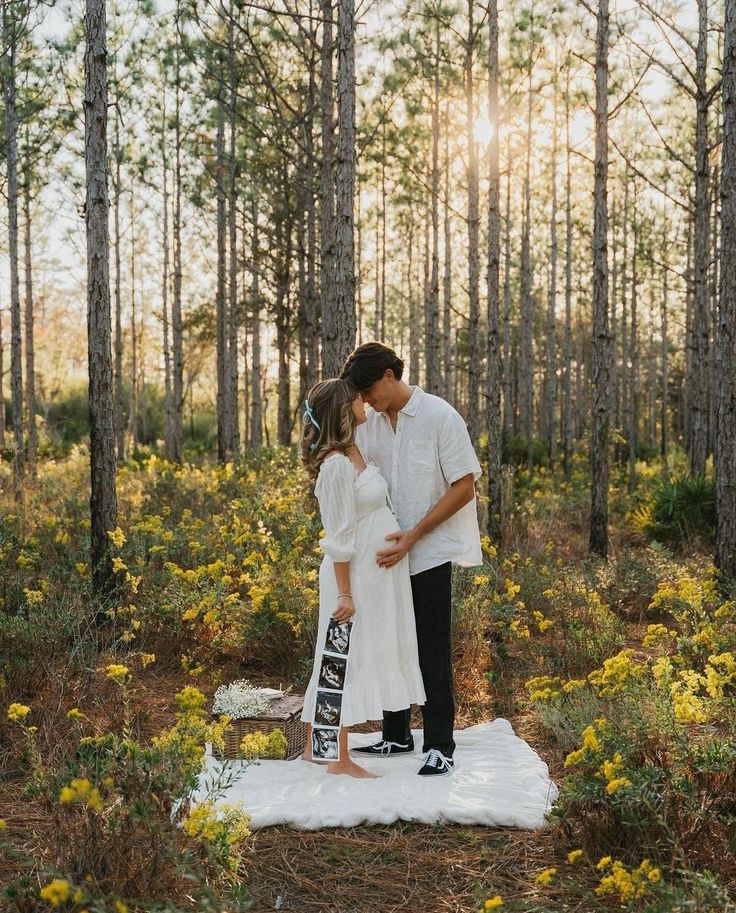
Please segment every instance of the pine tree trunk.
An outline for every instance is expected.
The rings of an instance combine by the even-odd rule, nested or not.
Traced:
[[[647,411],[647,444],[650,452],[654,449],[656,440],[656,397],[658,385],[657,381],[656,360],[654,340],[654,302],[650,296],[649,305],[649,326],[647,356],[647,394],[648,398]],[[654,263],[651,262],[651,285],[652,289],[656,288],[655,281],[656,277]]]
[[[276,230],[276,247],[279,252],[275,271],[276,287],[276,336],[278,356],[278,384],[277,435],[278,443],[287,447],[291,442],[292,413],[291,408],[291,375],[289,355],[291,331],[290,320],[291,315],[289,297],[291,278],[290,267],[292,251],[292,224],[281,215],[278,219]],[[287,175],[282,174],[284,193],[288,193]]]
[[[173,407],[172,394],[169,298],[170,265],[169,256],[170,241],[169,236],[169,214],[170,200],[168,180],[169,176],[168,151],[166,129],[166,96],[164,92],[161,133],[162,173],[163,192],[162,235],[163,261],[162,294],[163,350],[164,360],[165,400],[165,418],[166,422],[165,439],[165,453],[168,460],[173,459]]]
[[[608,228],[607,192],[608,156],[608,62],[609,20],[608,0],[598,0],[596,50],[595,165],[593,252],[593,358],[592,363],[593,389],[591,449],[591,510],[590,551],[604,558],[608,557],[608,490],[609,468],[608,449],[610,397],[610,339],[609,335],[607,239]]]
[[[414,385],[419,383],[419,370],[420,358],[419,354],[421,333],[418,302],[416,298],[413,280],[414,225],[411,213],[407,241],[408,258],[407,263],[407,290],[409,306],[409,384]]]
[[[131,298],[130,325],[131,349],[131,358],[129,388],[128,435],[133,449],[138,442],[138,344],[136,298],[136,245],[135,200],[131,190],[130,209],[131,209],[130,222],[131,241],[130,258]]]
[[[640,370],[640,354],[638,332],[638,287],[639,283],[638,270],[639,236],[640,227],[638,221],[636,187],[634,193],[633,218],[633,244],[631,278],[630,331],[630,345],[631,361],[629,385],[630,406],[629,410],[628,449],[629,472],[628,477],[628,489],[630,493],[634,491],[636,484],[636,460],[638,445],[639,423],[639,392]]]
[[[736,0],[726,0],[723,66],[723,128],[721,188],[721,253],[720,294],[716,340],[719,383],[717,387],[715,472],[716,478],[716,503],[717,507],[715,563],[720,573],[722,590],[727,598],[732,598],[736,576],[736,445]]]
[[[243,395],[243,448],[251,447],[250,438],[251,373],[249,357],[249,328],[250,310],[247,296],[249,264],[248,246],[247,217],[244,204],[242,209],[240,235],[241,243],[241,256],[240,261],[241,271],[242,305],[243,313],[242,317],[243,329],[242,356]]]
[[[174,120],[175,143],[174,152],[173,248],[172,346],[173,361],[172,380],[173,420],[172,425],[172,449],[171,458],[178,462],[182,460],[183,446],[183,422],[185,390],[183,381],[184,369],[183,346],[182,297],[182,255],[181,232],[182,211],[181,207],[182,187],[181,160],[181,126],[180,51],[177,43],[174,54],[175,115]],[[177,30],[178,28],[179,7],[177,1]]]
[[[527,466],[530,470],[533,466],[533,342],[534,304],[532,294],[531,233],[531,198],[532,110],[532,55],[531,42],[528,63],[526,158],[524,185],[523,219],[521,261],[520,320],[520,358],[519,397],[521,434],[527,448]]]
[[[306,182],[307,186],[306,199],[307,252],[306,297],[305,319],[307,338],[307,362],[306,389],[310,389],[320,376],[319,339],[319,305],[316,283],[316,268],[317,244],[315,197],[316,163],[314,148],[314,111],[316,104],[316,62],[310,54],[307,100],[306,98],[307,111],[304,128],[305,134]],[[312,31],[312,47],[316,46],[316,33]]]
[[[334,362],[326,367],[338,375],[345,360],[354,347],[356,332],[355,297],[354,210],[356,175],[355,123],[356,94],[355,73],[355,0],[339,0],[337,55],[338,141],[337,165],[336,169],[335,260],[336,307],[335,316],[337,324],[334,351],[330,354]]]
[[[228,258],[229,273],[228,290],[227,350],[228,356],[227,384],[228,394],[228,414],[227,418],[228,440],[228,450],[230,455],[237,455],[240,450],[239,397],[239,348],[238,344],[239,326],[238,289],[237,220],[237,203],[238,199],[236,143],[237,133],[237,107],[239,82],[238,75],[239,69],[234,44],[234,17],[236,13],[234,4],[231,0],[228,24],[230,94],[229,116],[228,191],[227,196],[229,253]]]
[[[224,148],[225,113],[223,100],[218,96],[217,105],[216,159],[215,173],[217,212],[217,268],[216,313],[217,417],[217,436],[218,458],[220,462],[226,461],[230,452],[229,419],[229,366],[227,344],[228,310],[226,275],[227,225],[226,206]]]
[[[546,367],[545,388],[546,396],[545,409],[549,465],[553,468],[557,457],[557,426],[555,418],[557,406],[557,370],[556,325],[557,273],[558,245],[557,234],[557,89],[555,84],[554,91],[552,158],[551,167],[552,180],[551,195],[550,252],[550,274],[548,294],[546,337]]]
[[[335,376],[342,368],[337,351],[337,329],[335,259],[335,190],[333,169],[334,145],[333,40],[333,10],[334,0],[321,0],[322,32],[321,63],[321,168],[320,172],[321,240],[321,262],[320,285],[322,317],[322,349],[323,373],[325,377]]]
[[[629,259],[628,250],[629,224],[629,170],[627,166],[624,177],[623,234],[621,276],[621,375],[622,379],[621,390],[621,420],[622,438],[628,435],[630,427],[630,391],[629,387],[630,365],[628,292]],[[623,442],[617,445],[617,459],[620,464],[625,463],[627,457]]]
[[[686,290],[685,313],[685,372],[683,388],[683,436],[687,453],[691,452],[691,403],[693,387],[692,377],[693,367],[693,352],[694,348],[692,328],[693,324],[694,297],[693,293],[694,285],[692,273],[693,247],[693,220],[688,212],[686,219],[687,224],[686,235]]]
[[[610,229],[611,245],[611,276],[609,300],[610,304],[610,384],[611,392],[610,415],[613,428],[618,430],[618,315],[617,311],[619,274],[618,269],[618,209],[615,199],[612,194]]]
[[[440,26],[438,18],[435,23],[435,54],[433,80],[433,94],[431,106],[431,227],[432,231],[431,270],[426,304],[425,321],[425,351],[426,391],[438,396],[442,391],[440,375],[439,302],[439,202],[440,168],[439,154],[440,122]]]
[[[121,255],[120,201],[121,197],[121,166],[122,150],[120,142],[119,117],[116,112],[114,118],[115,123],[113,153],[114,160],[113,207],[115,279],[114,296],[115,318],[115,335],[114,398],[115,402],[114,419],[117,461],[122,466],[126,456],[125,417],[125,407],[123,377],[123,345],[122,312]]]
[[[259,214],[257,197],[254,192],[252,204],[252,238],[251,257],[252,281],[251,304],[251,378],[250,447],[255,448],[261,448],[263,441],[263,413],[261,391],[261,328],[260,317],[261,309],[259,281],[260,277],[259,226],[258,222]]]
[[[21,483],[25,472],[24,459],[24,431],[23,412],[21,314],[19,284],[18,259],[18,193],[16,83],[16,47],[20,25],[11,0],[3,0],[2,9],[3,53],[3,94],[4,106],[6,185],[8,220],[8,242],[10,285],[11,333],[11,396],[14,435],[13,448],[13,482],[17,497],[21,498]]]
[[[500,402],[500,376],[501,372],[499,328],[500,262],[500,206],[499,115],[498,91],[499,69],[498,45],[499,35],[497,0],[489,0],[488,7],[489,66],[488,117],[491,128],[489,144],[489,217],[487,275],[487,289],[488,293],[487,318],[486,424],[488,435],[488,534],[494,542],[500,542],[502,510],[501,497],[501,464],[502,436]]]
[[[37,473],[36,466],[37,434],[35,416],[36,412],[35,389],[34,305],[33,292],[31,235],[31,198],[30,194],[31,168],[27,132],[26,135],[26,154],[24,184],[24,231],[25,285],[25,336],[26,358],[26,403],[28,423],[27,459],[29,477],[35,481]]]
[[[511,330],[511,168],[507,168],[506,189],[504,254],[503,328],[503,452],[507,453],[514,428],[514,401],[512,397],[512,353]],[[507,162],[511,161],[511,146],[510,137],[507,141]]]
[[[472,443],[477,443],[480,432],[479,395],[481,369],[479,328],[480,316],[479,287],[479,193],[478,153],[474,130],[475,118],[473,61],[475,47],[474,0],[467,0],[467,31],[465,65],[466,127],[468,150],[467,178],[468,186],[468,279],[469,313],[468,326],[469,346],[467,418],[468,429]]]
[[[563,464],[565,479],[570,480],[572,471],[573,435],[572,388],[573,333],[572,324],[572,227],[571,160],[572,152],[570,134],[570,69],[568,64],[566,71],[565,105],[566,153],[565,202],[565,308],[563,370],[563,401],[562,418]]]
[[[377,339],[381,340],[385,338],[386,330],[386,288],[387,244],[387,199],[386,162],[387,153],[386,148],[386,121],[385,116],[382,123],[381,179],[381,211],[380,216],[381,236],[380,247],[381,255],[380,266],[380,290],[377,299],[379,310],[377,324]]]
[[[106,17],[105,0],[86,0],[85,93],[84,97],[86,189],[85,215],[87,243],[87,316],[88,338],[91,487],[90,507],[91,525],[90,560],[93,590],[102,600],[114,592],[114,578],[108,533],[117,527],[115,443],[113,420],[113,391],[110,306],[107,168],[107,86]]]
[[[662,375],[661,398],[661,443],[660,452],[667,466],[669,451],[669,343],[668,339],[669,295],[668,242],[668,229],[669,225],[666,211],[665,213],[663,239],[662,294],[660,311],[662,346]]]
[[[452,249],[450,203],[450,165],[449,142],[449,101],[445,115],[444,172],[444,186],[445,200],[443,216],[444,242],[443,308],[443,351],[444,373],[444,398],[448,401],[452,400],[453,383],[452,354]]]
[[[699,33],[696,54],[696,145],[694,263],[695,270],[694,282],[692,392],[690,403],[690,430],[691,434],[690,469],[692,474],[704,474],[707,451],[707,421],[708,381],[707,364],[709,340],[708,287],[708,267],[710,255],[709,234],[709,211],[708,122],[707,59],[708,23],[707,0],[698,0]]]
[[[709,325],[712,329],[712,342],[709,338],[708,365],[708,419],[707,454],[715,454],[716,412],[716,390],[718,379],[717,374],[716,337],[717,333],[718,315],[719,265],[720,259],[719,212],[720,179],[719,168],[715,165],[712,183],[712,198],[710,207],[712,216],[710,268]]]

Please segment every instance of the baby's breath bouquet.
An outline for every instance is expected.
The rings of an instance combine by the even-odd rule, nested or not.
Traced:
[[[227,685],[220,686],[215,693],[212,710],[213,714],[218,715],[226,714],[232,719],[241,719],[261,716],[272,700],[283,696],[283,692],[277,689],[255,687],[247,679],[238,679]]]

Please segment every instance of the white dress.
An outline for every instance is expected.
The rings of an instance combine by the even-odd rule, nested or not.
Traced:
[[[341,725],[347,726],[381,718],[384,710],[395,711],[426,702],[419,664],[415,622],[407,557],[390,568],[380,568],[376,561],[376,552],[391,546],[384,537],[400,528],[387,502],[387,485],[377,466],[371,463],[360,473],[344,454],[336,454],[323,461],[315,486],[325,535],[319,542],[325,555],[319,573],[320,614],[314,670],[305,695],[302,720],[309,722],[313,720],[320,661],[329,620],[336,608],[338,591],[332,562],[350,561],[350,581],[355,610],[343,695]]]

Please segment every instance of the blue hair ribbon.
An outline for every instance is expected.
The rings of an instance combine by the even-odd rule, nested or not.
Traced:
[[[321,433],[321,427],[315,418],[311,407],[308,400],[305,400],[305,405],[304,418],[309,420],[312,425],[317,429],[318,435],[318,439],[310,445],[310,450],[314,450],[317,445],[317,442]]]

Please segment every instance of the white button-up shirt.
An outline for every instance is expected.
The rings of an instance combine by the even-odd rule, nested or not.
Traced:
[[[481,468],[462,417],[452,406],[442,399],[414,386],[409,400],[399,412],[395,432],[388,415],[366,408],[367,421],[356,429],[356,441],[366,460],[376,463],[387,480],[393,508],[402,529],[412,529],[444,495],[452,483],[471,473],[476,481],[481,476]],[[410,573],[415,574],[450,561],[462,566],[474,566],[482,563],[482,556],[475,498],[416,543],[409,553]]]

